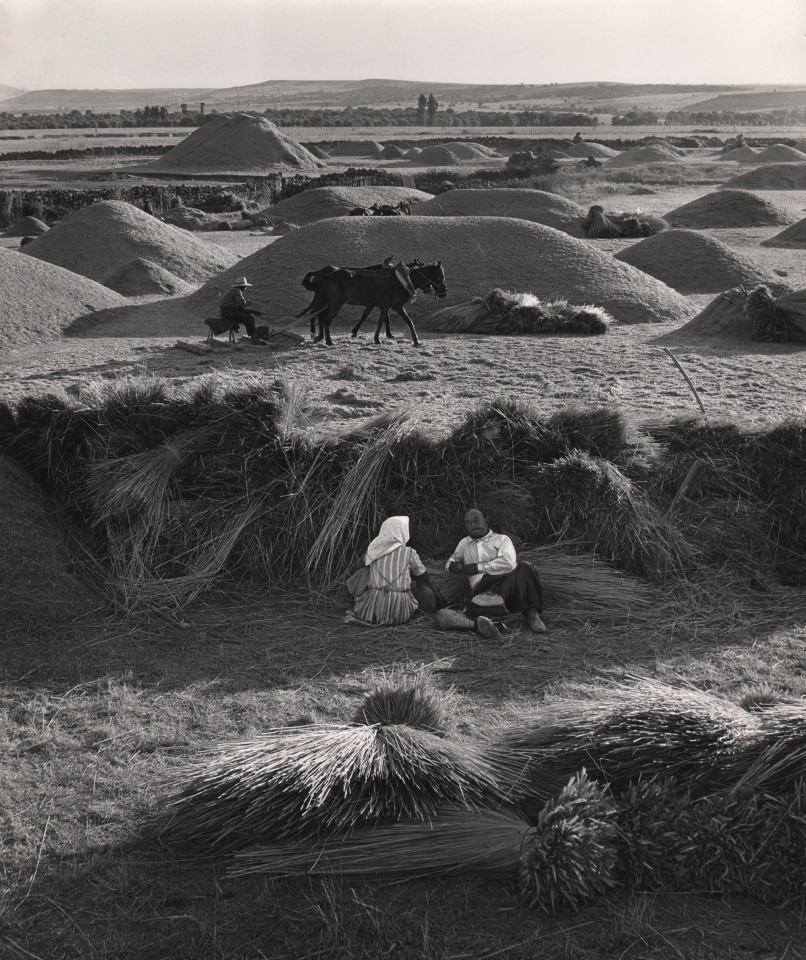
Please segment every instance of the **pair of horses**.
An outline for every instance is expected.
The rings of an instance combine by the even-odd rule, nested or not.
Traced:
[[[407,201],[400,201],[397,205],[375,203],[370,207],[357,207],[352,209],[349,214],[351,216],[392,216],[409,215],[411,211],[411,204]]]
[[[381,309],[373,341],[379,345],[381,328],[385,325],[387,338],[393,340],[389,322],[389,311],[394,310],[408,326],[414,347],[420,344],[413,322],[404,307],[420,291],[428,292],[441,299],[447,297],[447,286],[441,261],[424,265],[418,260],[395,265],[391,258],[383,263],[360,268],[327,266],[306,274],[302,281],[303,287],[315,294],[308,307],[297,316],[309,315],[311,335],[314,344],[323,340],[331,347],[330,325],[342,308],[349,304],[365,307],[360,319],[351,332],[351,337],[356,337],[362,325],[376,307]]]

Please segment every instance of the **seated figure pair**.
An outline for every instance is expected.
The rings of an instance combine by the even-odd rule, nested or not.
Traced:
[[[465,610],[450,610],[439,589],[431,584],[426,569],[415,550],[409,546],[409,518],[404,516],[391,517],[384,522],[378,535],[370,544],[364,558],[364,567],[347,582],[355,601],[352,616],[356,621],[378,625],[389,625],[406,623],[419,611],[433,615],[436,623],[448,629],[476,630],[487,639],[501,638],[506,632],[505,619],[517,613],[532,632],[541,633],[546,629],[540,616],[543,606],[542,588],[536,569],[526,561],[518,562],[513,542],[508,536],[493,532],[483,511],[473,507],[465,513],[464,522],[468,536],[461,540],[446,564],[446,571],[464,578]]]

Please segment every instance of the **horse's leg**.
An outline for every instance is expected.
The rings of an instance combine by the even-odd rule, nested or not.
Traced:
[[[412,342],[414,346],[420,346],[420,342],[417,335],[413,322],[407,313],[404,306],[395,306],[394,309],[401,317],[407,325],[410,331],[412,338]]]
[[[380,343],[380,332],[385,323],[388,338],[392,339],[389,333],[390,328],[389,325],[388,307],[381,307],[373,342],[378,346]]]
[[[352,338],[357,337],[359,331],[364,322],[366,321],[374,308],[375,307],[370,306],[365,308],[357,324],[352,328],[351,335]]]

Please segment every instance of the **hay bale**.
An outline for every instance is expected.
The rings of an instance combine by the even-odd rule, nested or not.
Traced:
[[[608,162],[608,167],[621,167],[659,163],[679,162],[681,158],[673,149],[663,143],[657,143],[646,146],[631,149],[612,158]]]
[[[63,535],[55,504],[41,489],[34,479],[17,461],[6,455],[0,458],[0,527],[4,547],[0,554],[0,581],[2,585],[2,606],[3,630],[10,633],[24,627],[17,637],[19,643],[27,643],[35,639],[36,630],[49,626],[64,626],[99,607],[100,601],[78,577]]]
[[[384,149],[382,144],[376,141],[369,140],[357,141],[348,141],[339,142],[330,152],[330,158],[348,157],[346,158],[358,157],[379,158],[382,154]]]
[[[213,277],[236,262],[237,258],[234,254],[210,243],[200,241],[180,228],[163,223],[129,203],[113,200],[99,202],[72,212],[49,231],[24,248],[27,256],[66,268],[100,283],[114,271],[134,260],[143,259],[157,264],[188,283],[195,284]]]
[[[748,294],[745,309],[749,319],[754,323],[752,339],[769,342],[787,342],[791,340],[806,341],[806,291],[797,291],[775,299],[767,288],[759,287]]]
[[[582,141],[584,142],[574,144],[563,153],[566,157],[585,158],[592,156],[598,159],[608,159],[618,156],[620,152],[598,142],[594,142]],[[554,156],[562,155],[559,151],[555,151]]]
[[[763,164],[796,162],[806,162],[806,153],[793,147],[782,144],[776,144],[768,147],[756,155],[753,162],[757,164]]]
[[[741,256],[717,239],[692,230],[673,229],[642,240],[615,255],[615,259],[633,265],[684,294],[718,292],[738,285],[771,284],[780,286],[776,277],[747,257]]]
[[[668,221],[657,215],[639,210],[633,211],[606,211],[599,205],[592,205],[580,225],[583,235],[590,239],[630,238],[647,237],[669,229]]]
[[[23,237],[28,236],[33,237],[40,236],[49,230],[49,226],[39,219],[33,216],[25,216],[20,220],[13,224],[1,234],[4,237]]]
[[[802,248],[806,247],[806,218],[804,218],[773,237],[766,240],[762,241],[761,246],[770,247],[793,248]]]
[[[266,118],[242,113],[222,114],[203,124],[161,158],[137,168],[155,173],[184,173],[265,174],[284,169],[311,171],[319,169],[324,165],[298,142],[284,133]]]
[[[725,190],[713,192],[675,209],[666,215],[665,219],[674,226],[694,229],[750,227],[793,223],[794,216],[768,199],[746,190]]]
[[[745,308],[747,297],[747,290],[742,287],[736,287],[720,294],[713,300],[695,317],[680,328],[679,332],[699,336],[717,336],[749,341],[755,324],[748,318]]]
[[[572,236],[579,237],[583,236],[579,221],[584,214],[583,208],[573,201],[559,195],[539,190],[506,188],[493,190],[479,189],[456,189],[419,203],[411,209],[412,216],[482,216],[511,217],[546,225],[562,231]]]
[[[125,305],[126,301],[118,294],[102,285],[61,267],[30,258],[19,252],[0,248],[0,313],[3,319],[0,325],[0,345],[5,349],[59,338],[78,319],[94,312]]]
[[[540,298],[564,297],[573,303],[592,303],[602,307],[618,321],[631,322],[689,318],[694,309],[674,291],[586,243],[551,228],[521,220],[493,217],[343,217],[320,221],[302,228],[279,244],[273,244],[239,262],[238,267],[221,275],[190,297],[193,308],[209,311],[217,302],[218,290],[244,273],[255,283],[254,298],[273,316],[296,315],[310,304],[311,295],[301,287],[302,275],[327,264],[367,264],[380,262],[391,253],[404,260],[443,261],[450,298],[459,302],[486,295],[493,287],[531,291]],[[407,308],[415,320],[422,322],[433,313],[433,301],[421,296]]]
[[[395,205],[402,201],[419,204],[432,198],[432,194],[409,187],[382,186],[364,187],[335,186],[308,189],[275,204],[262,211],[261,215],[271,219],[279,217],[296,224],[302,225],[329,218],[347,216],[353,208],[359,207],[368,208],[374,203]]]
[[[728,181],[717,188],[718,190],[735,189],[766,190],[806,190],[806,163],[800,162],[786,162],[759,166],[755,169],[744,173]]]
[[[112,271],[103,281],[104,285],[124,296],[137,296],[157,294],[171,296],[188,295],[195,287],[185,282],[163,267],[147,259],[137,258]]]

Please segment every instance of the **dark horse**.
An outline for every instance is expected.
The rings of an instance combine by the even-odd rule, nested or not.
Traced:
[[[352,332],[354,336],[371,309],[379,306],[380,314],[373,342],[380,344],[380,329],[388,321],[389,309],[394,310],[408,326],[415,346],[420,344],[411,318],[405,310],[405,306],[419,290],[433,292],[437,298],[447,297],[447,288],[444,271],[440,262],[429,264],[418,264],[407,269],[409,288],[400,277],[396,267],[383,265],[357,269],[328,267],[307,274],[302,283],[306,288],[315,292],[311,304],[297,316],[310,314],[312,334],[317,321],[319,332],[313,338],[313,342],[324,341],[331,346],[330,325],[344,305],[351,304],[368,308]]]

